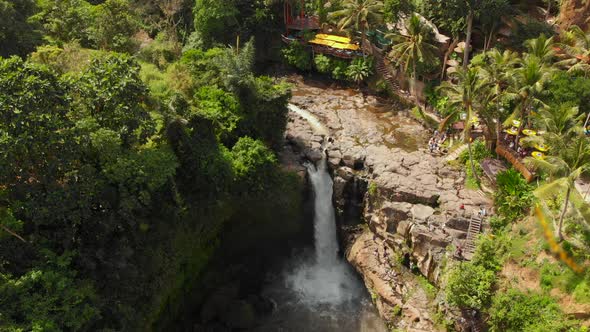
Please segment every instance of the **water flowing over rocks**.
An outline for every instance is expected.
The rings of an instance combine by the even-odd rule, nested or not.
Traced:
[[[339,222],[347,258],[362,276],[382,317],[389,322],[410,331],[433,331],[438,330],[432,318],[439,301],[427,298],[417,273],[434,285],[440,284],[445,261],[452,258],[451,246],[465,238],[469,222],[466,218],[478,211],[481,204],[490,209],[491,203],[482,193],[464,188],[464,174],[445,164],[442,158],[429,154],[425,147],[430,133],[403,110],[399,111],[378,98],[353,90],[330,87],[314,81],[306,81],[299,77],[290,77],[296,85],[293,92],[292,104],[312,114],[327,128],[327,135],[311,127],[307,119],[291,111],[286,136],[286,147],[280,159],[290,168],[300,171],[304,160],[317,160],[325,153],[333,175],[334,189],[333,199],[340,218]],[[342,217],[350,209],[356,210],[364,222],[356,225],[344,221]],[[324,153],[321,147],[324,140],[331,142]]]

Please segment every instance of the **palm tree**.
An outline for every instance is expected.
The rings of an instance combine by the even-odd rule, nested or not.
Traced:
[[[564,135],[581,124],[584,119],[585,115],[579,113],[579,107],[571,107],[567,105],[563,105],[562,107],[552,107],[544,108],[538,111],[536,116],[538,120],[537,122],[544,131],[559,135]]]
[[[587,33],[577,26],[572,26],[569,30],[563,33],[561,37],[561,43],[560,45],[564,50],[568,57],[568,58],[559,62],[558,64],[568,68],[568,72],[583,72],[587,77],[590,73],[590,33]]]
[[[342,5],[342,9],[333,12],[328,15],[328,18],[338,20],[337,25],[338,30],[350,29],[361,30],[361,41],[363,52],[365,52],[366,36],[366,32],[370,27],[371,25],[382,22],[383,6],[383,1],[379,0],[343,0]]]
[[[528,53],[537,56],[543,63],[547,64],[551,63],[555,55],[553,37],[548,38],[542,33],[538,38],[532,39],[525,41],[525,46],[527,47]]]
[[[548,156],[545,160],[539,160],[527,157],[527,161],[550,175],[550,179],[548,183],[541,186],[535,190],[535,195],[543,199],[558,196],[564,194],[564,201],[557,228],[557,235],[560,241],[564,239],[562,231],[564,218],[567,212],[572,193],[577,190],[575,187],[575,182],[581,175],[590,171],[590,141],[583,133],[580,126],[576,126],[564,134],[560,135],[553,133],[549,133],[545,136],[545,140],[550,144],[555,155]]]
[[[514,52],[507,50],[501,52],[496,49],[492,49],[484,54],[484,58],[481,66],[480,73],[481,78],[485,80],[489,85],[489,100],[492,105],[488,107],[491,119],[493,117],[493,124],[488,122],[488,129],[491,134],[492,130],[491,126],[494,126],[496,139],[500,136],[501,120],[504,115],[502,104],[506,96],[506,92],[510,82],[510,74],[518,62],[518,56]]]
[[[516,100],[517,104],[515,111],[509,119],[510,120],[517,116],[521,118],[519,130],[515,138],[515,146],[517,146],[520,137],[520,133],[525,125],[525,120],[529,121],[529,114],[534,107],[547,107],[538,97],[544,92],[545,83],[549,81],[554,70],[542,62],[540,58],[531,54],[527,54],[516,69],[511,73],[512,83],[509,91],[506,95],[508,99]]]
[[[389,57],[407,73],[410,65],[412,66],[412,92],[415,96],[415,88],[417,76],[416,66],[418,62],[431,63],[435,60],[438,49],[435,45],[431,43],[432,31],[430,27],[421,21],[417,15],[413,15],[408,19],[406,24],[407,34],[401,34],[397,33],[387,34],[386,37],[391,39],[395,44],[392,48]]]
[[[454,106],[454,113],[462,111],[466,113],[464,129],[464,138],[467,142],[471,169],[475,179],[479,182],[473,159],[471,145],[471,127],[469,123],[475,114],[474,108],[478,102],[479,98],[486,95],[486,91],[489,86],[487,82],[481,78],[478,67],[468,67],[468,69],[460,69],[453,75],[456,75],[457,83],[452,83],[448,81],[443,82],[439,88],[439,90],[445,93],[449,99],[449,105]],[[449,114],[441,123],[439,129],[443,130],[452,118],[456,117],[456,114]]]

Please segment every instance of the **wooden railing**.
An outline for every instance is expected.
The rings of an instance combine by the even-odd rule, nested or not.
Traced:
[[[519,171],[528,182],[530,182],[535,178],[536,174],[525,166],[521,159],[517,156],[515,152],[514,152],[503,144],[499,139],[496,145],[496,153],[500,156],[504,157],[507,161],[511,163],[515,169]]]

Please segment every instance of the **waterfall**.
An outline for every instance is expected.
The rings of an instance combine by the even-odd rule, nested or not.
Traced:
[[[338,305],[357,298],[362,294],[362,287],[351,268],[338,255],[339,246],[337,238],[334,208],[332,202],[333,182],[328,171],[325,157],[316,165],[310,164],[306,165],[314,194],[314,237],[315,241],[314,256],[301,263],[294,271],[290,272],[286,279],[289,287],[297,293],[301,301],[309,305]]]
[[[314,215],[314,229],[316,264],[325,267],[330,267],[338,265],[338,246],[334,210],[332,202],[333,186],[333,181],[327,170],[326,158],[322,158],[317,167],[311,164],[308,165],[308,172],[314,193],[314,204],[315,208]]]

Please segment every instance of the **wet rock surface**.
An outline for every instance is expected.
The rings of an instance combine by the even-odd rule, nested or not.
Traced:
[[[457,246],[465,237],[470,215],[477,213],[480,206],[485,205],[489,211],[491,203],[483,193],[464,188],[464,174],[446,164],[442,158],[429,154],[426,147],[430,133],[403,110],[398,110],[384,101],[351,89],[343,89],[292,76],[290,80],[296,85],[291,102],[315,116],[326,128],[328,134],[319,135],[303,117],[291,111],[286,136],[286,148],[280,160],[292,162],[294,169],[305,160],[315,160],[325,152],[334,177],[334,200],[337,211],[345,211],[352,205],[358,205],[364,225],[356,227],[343,227],[347,258],[362,276],[369,289],[373,292],[376,305],[381,315],[385,320],[409,331],[435,331],[436,327],[431,318],[433,310],[432,299],[426,300],[417,294],[423,291],[417,280],[419,274],[435,285],[439,283],[445,260],[452,258],[452,245]],[[376,251],[388,250],[390,257],[396,257],[407,264],[393,264],[387,259],[375,259]],[[404,278],[394,278],[390,273],[398,274]],[[408,289],[413,287],[412,296],[408,296]],[[328,138],[332,143],[322,145]],[[409,272],[413,267],[415,274]]]

